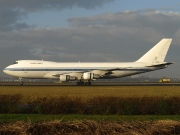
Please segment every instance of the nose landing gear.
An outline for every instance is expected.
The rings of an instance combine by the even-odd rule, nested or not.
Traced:
[[[22,86],[24,83],[22,79],[23,78],[19,78],[20,85]]]

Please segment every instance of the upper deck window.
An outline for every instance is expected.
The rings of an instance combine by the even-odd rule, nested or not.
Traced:
[[[14,62],[13,64],[18,64],[18,62]]]

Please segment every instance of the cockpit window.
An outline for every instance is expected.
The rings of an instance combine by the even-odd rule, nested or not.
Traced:
[[[13,64],[18,64],[18,62],[14,62]]]

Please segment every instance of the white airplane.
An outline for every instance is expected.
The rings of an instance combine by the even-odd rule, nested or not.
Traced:
[[[18,77],[21,81],[23,77],[24,78],[42,79],[46,78],[51,79],[58,79],[61,81],[59,82],[77,81],[77,85],[91,85],[91,81],[98,79],[118,78],[133,75],[152,71],[166,68],[169,65],[174,63],[170,62],[164,62],[167,52],[172,41],[172,39],[163,39],[158,43],[138,60],[134,62],[113,63],[79,63],[81,62],[75,63],[60,63],[47,61],[33,60],[19,60],[4,69],[3,72],[12,76]],[[21,86],[23,84],[22,80],[21,82]]]

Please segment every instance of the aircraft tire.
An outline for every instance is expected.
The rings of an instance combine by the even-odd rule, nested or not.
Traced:
[[[86,86],[90,86],[91,84],[90,80],[89,82],[85,82],[81,81],[79,82],[77,82],[77,86],[84,86],[82,85]]]
[[[22,82],[20,82],[21,87],[24,83]]]
[[[84,85],[88,86],[92,85],[91,84],[90,80],[89,82],[85,82]]]
[[[83,81],[82,81],[76,83],[78,84],[76,85],[81,86],[85,84]]]

